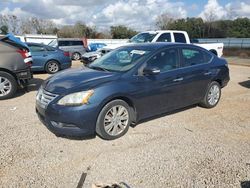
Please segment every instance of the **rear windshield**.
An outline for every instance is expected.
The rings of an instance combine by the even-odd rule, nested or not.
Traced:
[[[23,46],[22,45],[17,43],[13,41],[8,38],[5,38],[1,40],[3,42],[15,47],[19,49],[23,49],[29,51],[29,49],[27,47]]]

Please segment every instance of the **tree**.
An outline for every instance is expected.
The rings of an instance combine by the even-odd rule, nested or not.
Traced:
[[[162,29],[160,30],[165,30],[169,29],[169,25],[175,21],[175,19],[170,14],[166,13],[159,15],[156,19],[156,24],[157,28]]]
[[[111,34],[113,39],[127,39],[132,37],[138,33],[136,31],[132,29],[122,25],[117,25],[119,26],[111,26],[110,29]]]

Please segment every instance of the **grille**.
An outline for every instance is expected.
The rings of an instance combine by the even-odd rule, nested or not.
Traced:
[[[55,99],[58,95],[48,92],[41,88],[40,88],[37,94],[36,100],[37,100],[39,104],[42,108],[46,108],[49,104],[51,102]]]

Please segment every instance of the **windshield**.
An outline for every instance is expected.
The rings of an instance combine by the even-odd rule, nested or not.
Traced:
[[[158,33],[140,33],[136,35],[129,40],[129,42],[135,43],[139,43],[152,42],[152,41],[154,38]]]
[[[145,50],[137,49],[130,47],[126,48],[123,48],[115,50],[107,54],[96,60],[88,66],[89,68],[107,71],[116,72],[124,72],[129,70],[136,65],[137,62],[144,57],[149,53],[150,53],[150,50]]]

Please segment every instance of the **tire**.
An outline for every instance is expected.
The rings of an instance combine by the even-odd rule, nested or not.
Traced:
[[[204,107],[205,108],[211,108],[215,107],[218,103],[220,99],[221,95],[221,87],[219,83],[215,81],[214,81],[210,83],[207,89],[206,94],[203,100],[201,101],[200,106]]]
[[[77,52],[76,52],[72,54],[72,59],[75,60],[80,60],[81,58],[81,54]]]
[[[118,138],[126,134],[131,124],[131,120],[132,114],[130,106],[124,101],[122,100],[113,100],[105,105],[102,109],[98,116],[98,118],[96,124],[96,133],[102,138],[106,140],[113,140]],[[122,114],[119,116],[115,115],[115,108],[116,110],[116,115],[117,113]]]
[[[7,99],[13,97],[15,94],[18,86],[17,83],[16,79],[10,74],[9,73],[0,71],[0,100]]]
[[[60,69],[59,63],[58,62],[54,60],[51,60],[47,62],[45,68],[46,72],[50,74],[54,74],[58,72]]]

